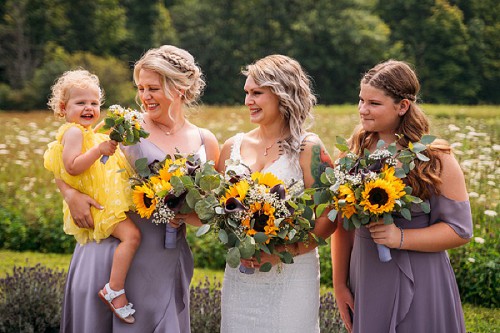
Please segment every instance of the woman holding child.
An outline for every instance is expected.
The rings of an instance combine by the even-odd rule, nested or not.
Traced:
[[[190,332],[189,309],[189,286],[194,268],[192,254],[185,239],[186,227],[183,222],[196,224],[200,222],[195,215],[184,215],[176,217],[170,224],[177,229],[177,241],[174,249],[166,249],[164,245],[166,225],[157,225],[137,214],[128,213],[141,232],[141,243],[129,270],[125,284],[128,300],[133,303],[136,310],[134,324],[124,323],[114,316],[97,296],[98,292],[108,280],[114,251],[119,242],[113,238],[107,238],[99,243],[93,242],[75,248],[68,274],[62,315],[61,332],[166,332],[181,333]],[[184,107],[193,105],[199,98],[205,85],[200,68],[196,64],[191,54],[174,46],[165,45],[159,48],[149,50],[134,66],[134,80],[138,91],[137,96],[145,113],[142,127],[151,134],[136,145],[123,148],[124,153],[132,166],[136,159],[145,157],[151,162],[164,159],[167,154],[172,155],[177,152],[198,154],[202,161],[218,161],[219,149],[217,139],[210,131],[196,126],[186,119]],[[68,205],[75,223],[82,228],[94,227],[90,206],[100,208],[100,203],[70,187],[62,181],[56,181]]]

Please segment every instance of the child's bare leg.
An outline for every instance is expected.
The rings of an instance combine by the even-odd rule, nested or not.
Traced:
[[[136,251],[140,244],[141,238],[140,232],[134,223],[128,218],[118,224],[117,224],[112,234],[115,238],[119,239],[120,243],[117,247],[114,254],[109,283],[111,289],[118,291],[124,288],[126,277]],[[125,294],[123,294],[114,299],[112,302],[116,309],[129,304]],[[105,294],[106,290],[102,290]]]

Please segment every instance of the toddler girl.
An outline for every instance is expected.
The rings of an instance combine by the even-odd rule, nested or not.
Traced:
[[[120,240],[114,254],[109,282],[98,292],[98,296],[105,302],[120,320],[130,324],[134,323],[134,310],[125,295],[124,286],[127,273],[140,242],[140,231],[125,214],[133,203],[128,178],[133,172],[119,148],[116,141],[111,140],[104,134],[95,133],[92,127],[99,119],[103,96],[98,77],[85,70],[66,71],[52,87],[52,93],[48,104],[58,118],[65,118],[66,123],[59,128],[54,142],[50,143],[44,155],[44,166],[55,175],[56,179],[60,179],[81,192],[86,194],[105,206],[102,210],[92,208],[92,215],[94,222],[94,228],[81,228],[74,223],[67,204],[63,201],[64,223],[64,232],[73,235],[80,245],[93,241],[99,242],[103,239],[112,236]],[[103,154],[111,156],[105,165],[98,161]]]

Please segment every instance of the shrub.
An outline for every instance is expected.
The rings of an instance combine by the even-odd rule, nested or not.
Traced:
[[[7,274],[5,278],[0,279],[0,332],[10,333],[11,332],[55,332],[59,330],[61,303],[62,304],[66,274],[62,271],[55,271],[38,264],[32,267],[13,267],[13,275]]]
[[[463,302],[494,308],[500,306],[500,253],[498,247],[499,246],[494,237],[490,239],[486,239],[475,237],[470,243],[466,245],[449,252],[450,256],[450,260],[454,269],[460,292],[461,300]]]
[[[340,314],[334,297],[331,292],[327,292],[322,294],[320,300],[320,332],[325,333],[330,333],[347,332],[340,318]]]
[[[221,299],[221,286],[220,282],[214,282],[212,286],[207,276],[205,281],[200,283],[196,286],[191,287],[190,294],[190,303],[191,325],[192,333],[211,333],[220,331],[220,325],[221,315],[220,311]]]

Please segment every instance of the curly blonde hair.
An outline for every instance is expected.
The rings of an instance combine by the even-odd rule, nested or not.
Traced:
[[[405,149],[412,142],[420,141],[423,135],[429,134],[430,126],[427,117],[417,103],[420,86],[416,73],[408,63],[402,61],[388,60],[377,65],[364,74],[360,84],[367,84],[381,90],[397,104],[405,98],[410,102],[409,108],[405,114],[401,116],[399,125],[395,133],[402,136],[397,143]],[[451,153],[451,148],[445,140],[437,140],[422,153],[430,158],[429,162],[415,161],[416,166],[407,177],[408,183],[413,189],[413,194],[427,200],[433,194],[440,194],[438,186],[442,183],[440,177],[442,166],[439,153]],[[367,148],[373,146],[378,140],[377,132],[367,132],[359,124],[350,139],[351,150],[359,155]]]
[[[95,75],[84,69],[77,69],[64,72],[55,82],[55,83],[51,88],[51,95],[47,104],[51,110],[53,110],[55,116],[59,118],[64,118],[65,116],[62,108],[62,104],[66,104],[70,97],[70,91],[73,87],[84,89],[93,88],[97,88],[99,92],[100,104],[102,105],[104,101],[104,92],[100,86],[99,78]]]
[[[313,108],[317,101],[317,99],[313,92],[311,81],[306,72],[296,60],[290,57],[282,55],[269,55],[247,66],[242,71],[243,75],[252,77],[256,84],[261,87],[269,87],[272,93],[279,97],[279,110],[282,117],[289,128],[290,133],[290,137],[283,140],[282,147],[285,153],[298,156],[300,152],[301,145],[300,138],[311,125],[313,118]]]
[[[194,106],[202,94],[205,84],[202,72],[200,68],[196,63],[193,56],[187,51],[171,45],[164,45],[160,47],[151,49],[142,56],[140,60],[135,63],[133,77],[136,84],[138,84],[139,74],[142,69],[150,70],[160,74],[163,85],[163,90],[168,98],[172,100],[171,89],[183,94],[182,98],[185,105],[190,106]],[[135,98],[139,105],[143,108],[142,103],[141,104],[138,93]]]

